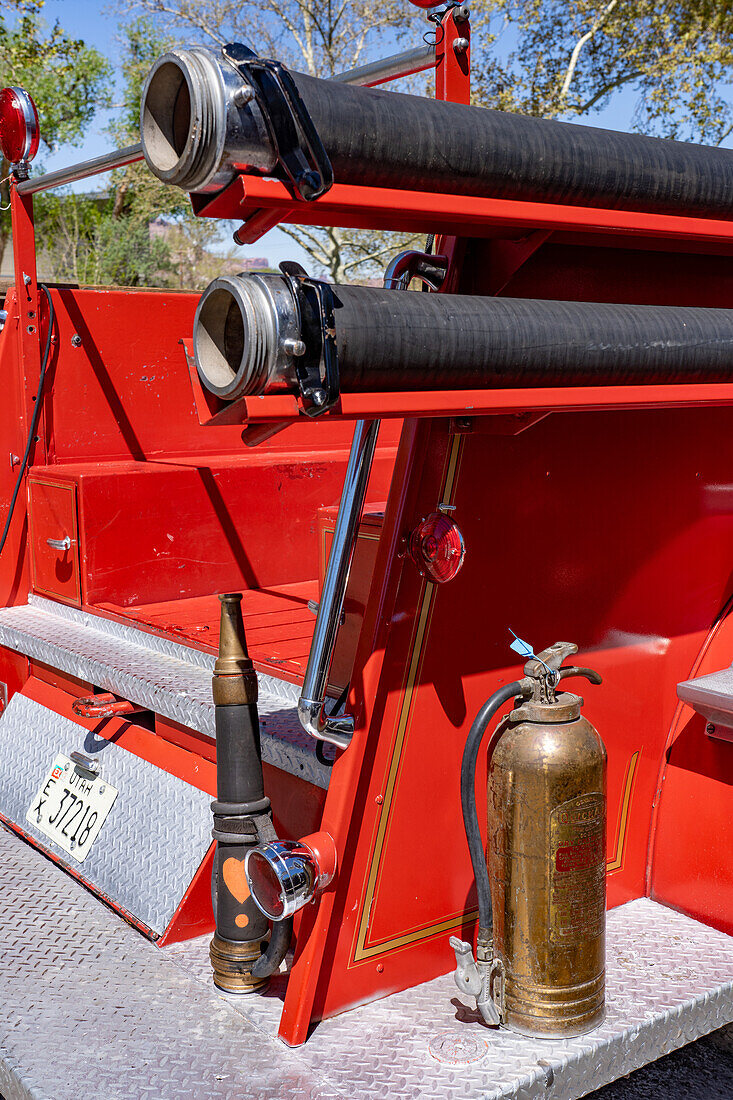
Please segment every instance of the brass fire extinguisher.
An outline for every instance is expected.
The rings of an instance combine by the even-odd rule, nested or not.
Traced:
[[[479,924],[476,962],[471,945],[452,936],[457,965],[455,980],[461,992],[473,994],[484,1021],[536,1037],[565,1037],[587,1033],[603,1020],[605,1008],[605,923],[606,751],[599,734],[581,714],[582,697],[557,690],[560,680],[579,675],[599,685],[601,676],[588,668],[561,667],[565,659],[578,651],[573,643],[557,643],[526,662],[523,679],[500,688],[482,707],[469,733],[462,764],[461,791],[465,826],[478,890]],[[503,702],[515,698],[514,709],[502,720],[490,742],[488,768],[488,861],[484,856],[475,803],[475,766],[481,742],[491,719]]]

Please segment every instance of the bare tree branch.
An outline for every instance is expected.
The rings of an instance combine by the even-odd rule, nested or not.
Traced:
[[[589,30],[579,38],[573,49],[567,69],[559,93],[559,100],[564,100],[567,96],[578,62],[583,47],[594,37],[618,4],[618,0],[611,0],[599,14]]]

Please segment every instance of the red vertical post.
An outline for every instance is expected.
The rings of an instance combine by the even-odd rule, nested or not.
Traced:
[[[26,426],[30,422],[40,374],[40,324],[39,295],[37,279],[35,231],[34,224],[33,195],[19,195],[14,180],[11,186],[11,208],[15,282],[19,313],[18,334],[18,357],[21,391],[25,395],[22,404]],[[42,442],[44,435],[43,431],[38,431]],[[45,455],[45,441],[41,447]]]
[[[450,10],[438,26],[436,32],[436,98],[466,104],[470,103],[470,24],[468,18],[459,18],[464,8],[458,7]]]
[[[457,6],[446,13],[436,32],[436,98],[457,103],[470,104],[470,24],[468,18],[458,18],[466,9]],[[447,256],[449,260],[448,268],[442,288],[442,292],[453,293],[457,288],[459,266],[463,255],[464,249],[460,238],[453,236],[439,236],[435,243],[435,253]]]

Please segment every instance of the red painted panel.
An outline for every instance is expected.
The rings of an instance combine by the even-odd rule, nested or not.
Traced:
[[[3,396],[0,402],[0,436],[6,456],[0,463],[0,531],[5,525],[11,496],[18,476],[19,462],[24,450],[27,431],[23,398],[23,377],[18,356],[18,315],[15,291],[10,289],[3,306],[8,312],[8,318],[0,334],[0,374],[3,386]],[[25,601],[30,584],[28,553],[28,531],[24,489],[22,486],[6,543],[0,559],[0,607]],[[16,463],[10,459],[10,455],[16,456]]]
[[[373,577],[378,544],[382,529],[385,504],[366,504],[358,531],[344,605],[345,620],[338,632],[329,679],[329,695],[339,697],[351,679],[356,649],[361,632],[365,609]],[[320,544],[319,599],[325,577],[337,513],[337,508],[325,508],[320,510],[318,519]]]
[[[29,675],[29,661],[27,657],[5,647],[0,647],[0,680],[5,685],[6,693],[6,701],[9,701],[16,692],[21,690]],[[4,708],[0,702],[0,715]]]
[[[733,296],[733,275],[729,255],[665,251],[659,248],[642,250],[620,247],[620,242],[614,238],[607,238],[605,247],[581,241],[560,244],[551,238],[530,255],[497,291],[495,284],[497,264],[502,256],[501,249],[517,249],[518,245],[510,241],[473,241],[469,243],[463,292],[479,294],[500,294],[506,297],[649,304],[729,307]]]
[[[80,603],[76,554],[80,554],[81,600],[88,605],[107,603],[122,607],[183,599],[219,591],[270,587],[318,577],[320,549],[314,516],[321,503],[339,501],[345,470],[346,450],[327,453],[208,457],[189,462],[126,462],[67,464],[33,469],[34,543],[38,590]],[[66,557],[48,549],[44,538],[62,536],[71,522],[58,502],[73,501],[76,492],[79,500],[79,537],[69,528],[75,544]],[[383,489],[388,484],[394,458],[388,445],[382,449],[375,465],[375,482]],[[62,585],[59,570],[73,562],[75,568]]]
[[[726,489],[732,456],[726,409],[702,409],[550,416],[516,435],[494,434],[488,421],[458,444],[451,500],[467,546],[465,567],[454,582],[428,593],[409,561],[394,564],[401,579],[395,607],[384,607],[383,654],[362,651],[360,660],[382,667],[378,687],[365,666],[365,703],[370,724],[336,765],[322,825],[338,834],[341,870],[335,893],[316,918],[324,961],[313,1006],[316,1017],[426,979],[451,968],[447,937],[472,917],[472,877],[461,824],[458,775],[467,729],[478,707],[496,686],[521,672],[508,661],[509,626],[539,647],[561,638],[578,642],[583,660],[605,676],[602,688],[581,685],[587,715],[603,735],[609,754],[609,904],[644,894],[648,841],[659,763],[676,707],[676,682],[687,677],[710,628],[731,595],[730,562],[733,558],[733,510]],[[400,526],[403,533],[448,493],[445,424],[434,423],[425,454],[414,461],[411,505]],[[299,1041],[298,1002],[313,996],[313,982],[297,964],[282,1035]],[[347,827],[336,809],[345,799],[353,813]],[[347,766],[350,755],[364,752],[363,764]]]
[[[318,598],[317,580],[313,580],[270,588],[266,591],[244,589],[242,607],[249,650],[257,669],[293,681],[302,680],[315,621],[314,615],[308,608],[308,602]],[[143,629],[213,653],[218,651],[221,605],[215,595],[196,598],[123,608],[110,604],[103,605],[99,610],[118,620],[131,622]]]
[[[64,288],[54,292],[57,309],[59,361],[47,380],[54,397],[48,409],[49,462],[124,459],[164,458],[244,452],[240,426],[220,427],[214,431],[199,425],[181,339],[191,339],[193,318],[199,294],[114,288],[86,289]],[[311,458],[319,449],[347,448],[353,431],[350,425],[306,422],[293,427],[258,446],[256,454],[307,451]],[[82,337],[79,348],[71,345],[73,335]]]
[[[733,935],[733,863],[730,850],[733,831],[733,743],[709,737],[705,731],[705,720],[688,706],[679,704],[662,763],[650,876],[651,897]],[[733,615],[728,609],[708,638],[689,676],[699,676],[729,666],[733,652]],[[721,484],[719,494],[733,508],[730,489]]]
[[[34,590],[42,595],[80,607],[82,600],[79,559],[79,541],[77,515],[76,485],[70,479],[53,481],[39,473],[29,476],[29,514],[31,557],[31,576]],[[70,538],[70,547],[60,549],[49,545],[49,539],[60,540]]]

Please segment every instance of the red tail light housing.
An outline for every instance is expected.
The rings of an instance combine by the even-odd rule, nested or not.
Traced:
[[[21,88],[10,86],[0,90],[0,147],[4,156],[13,166],[31,161],[38,151],[40,136],[38,113],[32,97]]]
[[[433,582],[440,584],[454,579],[462,567],[465,559],[465,547],[462,534],[456,523],[448,516],[440,512],[433,512],[420,522],[409,538],[409,553],[421,574]]]

